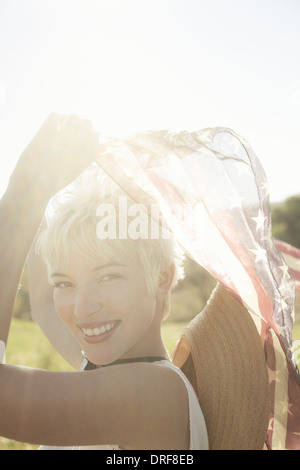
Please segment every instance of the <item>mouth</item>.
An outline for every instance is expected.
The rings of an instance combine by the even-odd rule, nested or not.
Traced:
[[[84,336],[85,340],[89,342],[96,342],[104,340],[110,336],[114,331],[119,324],[121,322],[117,321],[112,321],[100,325],[95,327],[91,327],[87,328],[83,327],[79,327]]]

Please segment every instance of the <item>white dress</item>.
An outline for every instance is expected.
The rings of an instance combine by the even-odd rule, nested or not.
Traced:
[[[194,390],[192,386],[187,378],[180,369],[167,360],[162,360],[153,363],[163,367],[167,367],[175,371],[181,377],[185,384],[188,393],[189,409],[190,437],[190,441],[189,450],[208,450],[209,447],[208,442],[208,437],[204,417]],[[121,450],[118,445],[95,445],[91,446],[72,446],[68,447],[60,446],[40,446],[39,450]]]

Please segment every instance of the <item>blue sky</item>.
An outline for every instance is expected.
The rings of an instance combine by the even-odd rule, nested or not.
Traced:
[[[50,0],[0,0],[0,195],[4,191],[10,174],[19,155],[50,112],[75,113],[92,120],[96,129],[110,135],[120,135],[140,130],[166,128],[195,130],[207,127],[224,126],[233,129],[250,143],[263,164],[269,181],[271,201],[279,201],[300,192],[299,173],[300,165],[300,0]]]

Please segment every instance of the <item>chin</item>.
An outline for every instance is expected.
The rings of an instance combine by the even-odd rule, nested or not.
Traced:
[[[100,366],[109,364],[119,359],[120,359],[120,355],[112,354],[110,353],[98,354],[94,352],[85,351],[85,357],[92,363]]]

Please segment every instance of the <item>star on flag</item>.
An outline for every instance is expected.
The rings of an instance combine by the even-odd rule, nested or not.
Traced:
[[[281,410],[281,412],[285,414],[289,414],[292,415],[292,412],[290,410],[292,406],[292,404],[287,401],[281,400],[282,401],[278,401],[278,405],[280,406]]]
[[[256,231],[257,231],[264,228],[265,220],[268,218],[264,216],[260,208],[257,217],[252,217],[250,218],[256,222]]]
[[[285,310],[287,308],[287,304],[283,298],[281,297],[279,300],[277,299],[274,300],[279,303],[282,310]],[[283,327],[281,328],[285,328],[287,327]]]
[[[256,263],[260,261],[266,261],[267,259],[267,254],[265,249],[259,246],[258,247],[257,249],[252,249],[248,250],[255,254],[256,258],[255,259],[255,263]]]
[[[288,266],[285,264],[281,265],[283,266],[279,266],[279,269],[281,269],[283,273],[283,281],[287,275],[288,277],[289,270]]]

